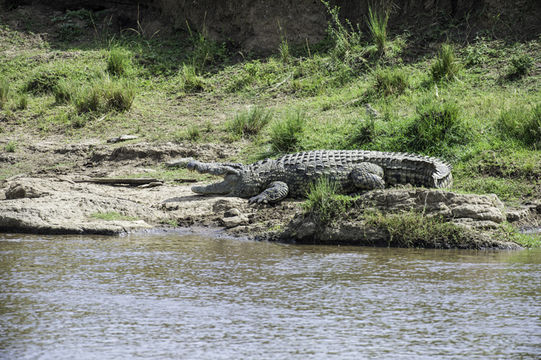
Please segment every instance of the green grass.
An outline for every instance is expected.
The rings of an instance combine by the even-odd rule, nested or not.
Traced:
[[[110,212],[99,212],[93,213],[89,216],[95,219],[103,220],[108,221],[133,221],[138,220],[137,218],[120,214],[120,213],[112,211],[108,211]]]
[[[300,150],[300,143],[305,129],[306,117],[304,113],[300,111],[288,111],[285,116],[285,117],[273,123],[270,129],[270,140],[271,150],[275,153],[288,153]]]
[[[446,81],[451,81],[457,79],[461,66],[455,54],[453,46],[449,44],[442,44],[441,48],[438,53],[436,58],[430,69],[433,81],[437,82]]]
[[[242,137],[250,137],[259,134],[262,129],[270,122],[273,117],[273,113],[267,109],[259,106],[256,106],[249,110],[241,112],[235,115],[233,119],[226,124],[228,130],[235,135]]]
[[[541,103],[540,103],[530,109],[523,107],[513,107],[507,110],[502,111],[496,122],[496,127],[499,133],[502,138],[513,139],[535,150],[541,150]]]
[[[10,90],[10,86],[8,80],[4,78],[0,78],[0,109],[3,109],[6,105],[8,103]]]
[[[315,183],[311,184],[307,193],[307,200],[302,204],[303,210],[305,213],[317,219],[318,223],[324,224],[328,224],[332,222],[332,220],[344,215],[348,207],[352,205],[354,198],[352,197],[339,194],[339,189],[336,183],[324,177],[317,180]]]
[[[132,70],[132,63],[130,53],[125,50],[121,48],[115,47],[110,50],[107,62],[107,70],[111,75],[120,76],[128,75]]]
[[[367,23],[368,27],[372,40],[376,46],[379,54],[384,54],[387,44],[387,28],[389,17],[389,11],[374,10],[369,6],[368,10],[368,14]]]
[[[528,75],[531,70],[533,69],[534,65],[534,60],[527,54],[522,54],[520,55],[516,55],[511,58],[511,62],[507,69],[506,76],[508,80],[514,80],[522,78]]]
[[[12,141],[10,141],[5,145],[4,150],[7,152],[12,153],[16,151],[17,146],[16,142]]]
[[[396,95],[400,95],[408,88],[409,84],[409,78],[407,72],[402,69],[398,68],[390,69],[392,68],[377,68],[374,73],[374,88],[376,92],[385,96]]]

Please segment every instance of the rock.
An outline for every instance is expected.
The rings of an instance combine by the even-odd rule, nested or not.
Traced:
[[[506,212],[506,218],[508,222],[516,222],[521,220],[529,216],[530,214],[530,209],[528,208],[522,208],[520,209],[508,209]]]
[[[231,217],[240,216],[241,214],[240,210],[236,208],[232,208],[230,209],[225,211],[224,216],[225,217]]]
[[[7,191],[5,193],[5,198],[8,199],[36,198],[44,196],[49,194],[43,188],[38,185],[30,183],[22,182],[16,182],[11,184]]]
[[[248,224],[249,220],[246,216],[242,215],[237,215],[239,216],[225,217],[221,219],[220,218],[221,223],[227,228],[232,228],[237,226],[244,225]]]
[[[125,141],[138,139],[139,137],[135,135],[121,135],[121,136],[113,138],[107,140],[107,143],[116,143]]]

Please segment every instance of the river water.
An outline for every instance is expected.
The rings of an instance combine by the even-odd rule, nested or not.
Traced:
[[[35,236],[0,234],[0,359],[392,359],[538,359],[541,352],[541,250],[529,250],[506,252],[401,249],[288,245],[176,233],[159,233],[121,237],[71,236]]]

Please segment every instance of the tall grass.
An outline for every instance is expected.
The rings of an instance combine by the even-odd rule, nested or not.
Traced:
[[[202,91],[205,89],[206,85],[204,78],[198,75],[196,69],[193,65],[187,64],[183,64],[183,65],[177,76],[178,76],[180,89],[185,91],[189,93],[193,93]]]
[[[116,76],[120,76],[127,75],[130,71],[132,67],[132,63],[130,55],[128,52],[120,48],[114,47],[109,52],[107,63],[107,71],[111,74]]]
[[[274,123],[270,130],[270,138],[271,150],[275,153],[285,153],[297,151],[300,149],[300,141],[304,131],[306,120],[305,114],[299,111],[288,112],[284,118]]]
[[[368,14],[367,25],[371,36],[373,41],[377,48],[379,54],[384,54],[386,49],[387,41],[387,28],[389,16],[389,11],[381,11],[372,10],[372,7],[369,6],[368,10]]]
[[[0,109],[3,109],[7,103],[9,98],[10,86],[8,81],[4,78],[0,78]]]
[[[76,86],[73,82],[66,79],[60,79],[53,88],[53,93],[55,97],[56,104],[61,104],[69,102],[73,97],[77,90]]]
[[[443,44],[440,50],[437,55],[435,62],[431,65],[431,74],[433,81],[438,82],[445,80],[447,81],[451,81],[456,79],[459,73],[461,66],[459,62],[456,57],[453,47],[449,44]]]
[[[258,134],[271,120],[273,116],[272,112],[261,107],[257,106],[249,110],[239,113],[226,125],[229,131],[238,136],[245,137],[250,137]]]
[[[501,113],[496,123],[496,127],[502,138],[509,138],[517,140],[523,144],[536,150],[541,149],[541,104],[538,104],[530,110],[524,107],[514,107]]]
[[[461,117],[459,108],[455,103],[447,102],[442,102],[431,99],[425,99],[416,107],[416,116],[412,118],[407,126],[404,134],[404,138],[406,142],[406,151],[420,152],[432,155],[445,155],[449,148],[455,145],[467,142],[470,136],[471,130],[466,127]]]
[[[90,112],[106,112],[112,110],[122,112],[129,110],[135,97],[135,88],[129,81],[112,81],[108,77],[84,87],[79,91],[73,100],[75,106],[79,113]]]
[[[377,93],[383,94],[385,96],[394,95],[398,95],[402,94],[409,85],[408,74],[404,70],[396,68],[395,69],[387,68],[377,68],[374,73],[374,87]]]
[[[331,180],[326,177],[323,177],[318,179],[315,183],[310,184],[309,188],[306,195],[307,199],[302,205],[304,212],[316,218],[320,224],[328,224],[335,218],[345,213],[348,206],[352,203],[353,198],[339,194],[339,187],[336,182]]]
[[[530,72],[534,65],[533,59],[527,54],[520,55],[511,57],[511,63],[507,70],[506,77],[510,80],[514,80],[519,79],[525,76]]]

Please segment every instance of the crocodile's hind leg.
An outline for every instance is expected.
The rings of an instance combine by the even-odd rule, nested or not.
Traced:
[[[383,169],[379,166],[375,164],[367,162],[364,162],[357,165],[350,173],[350,178],[357,189],[362,190],[370,190],[385,187],[385,183],[383,179]]]
[[[289,189],[287,184],[283,182],[279,181],[273,181],[269,186],[269,187],[259,194],[249,199],[249,203],[275,203],[280,201],[288,195]]]

